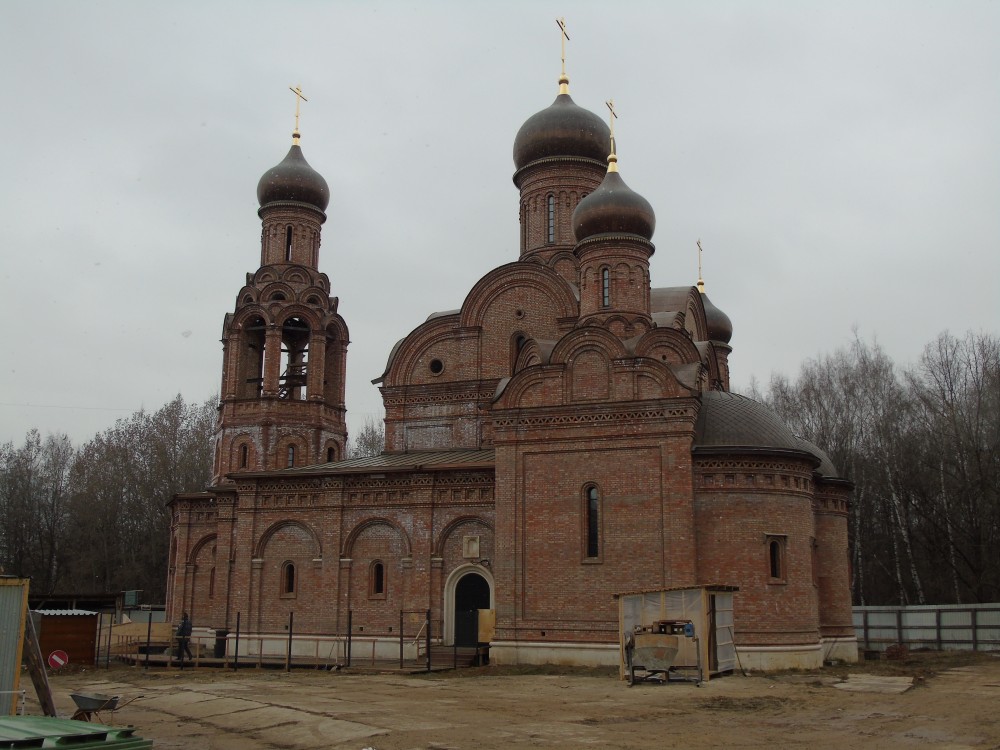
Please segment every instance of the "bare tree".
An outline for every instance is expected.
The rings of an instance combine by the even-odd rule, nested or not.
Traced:
[[[368,416],[357,436],[349,439],[347,449],[348,458],[355,458],[375,456],[381,454],[384,449],[385,440],[384,423],[372,416]]]
[[[201,405],[188,405],[179,396],[152,415],[141,410],[97,436],[81,448],[73,476],[73,499],[71,509],[74,529],[83,543],[75,546],[73,585],[80,589],[93,588],[100,590],[143,589],[148,600],[162,600],[165,589],[170,519],[165,505],[175,493],[202,490],[210,480],[212,441],[214,425],[214,399]]]
[[[765,399],[799,434],[826,449],[842,474],[856,483],[850,521],[852,548],[852,589],[857,603],[990,601],[1000,595],[1000,561],[996,554],[1000,531],[1000,345],[995,337],[968,334],[963,341],[944,333],[928,346],[917,366],[901,374],[877,343],[868,343],[857,337],[850,348],[805,362],[796,381],[774,375]]]
[[[1000,339],[969,333],[961,340],[945,332],[927,346],[918,364],[907,375],[910,389],[920,409],[923,444],[923,494],[920,510],[928,526],[928,552],[940,554],[949,572],[947,580],[955,600],[994,601],[1000,594],[1000,564],[996,552],[1000,538]]]

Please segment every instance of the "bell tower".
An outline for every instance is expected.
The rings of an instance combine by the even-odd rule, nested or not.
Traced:
[[[214,484],[227,482],[227,475],[235,472],[275,470],[343,459],[347,437],[345,397],[346,355],[349,339],[348,328],[337,310],[339,300],[331,295],[330,278],[318,270],[319,249],[330,193],[325,179],[306,162],[299,143],[299,102],[306,99],[296,86],[296,124],[290,149],[283,161],[263,174],[256,189],[262,225],[259,269],[248,276],[237,297],[234,311],[225,316],[222,339],[224,348],[220,406],[215,443]]]

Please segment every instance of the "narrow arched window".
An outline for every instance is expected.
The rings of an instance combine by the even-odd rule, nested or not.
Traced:
[[[524,248],[527,246],[528,238],[527,223],[528,225],[528,206],[526,202],[521,204],[520,217],[519,215],[521,234],[521,247]]]
[[[335,448],[331,446],[327,450],[327,462],[333,462],[335,459]]]
[[[248,466],[249,451],[247,445],[242,445],[240,451],[240,468],[247,468]]]
[[[610,306],[610,269],[606,267],[601,270],[602,307],[606,307]]]
[[[286,227],[285,257],[286,262],[290,262],[292,258],[292,244],[293,230],[291,225]]]
[[[593,485],[586,487],[585,498],[585,558],[598,558],[600,554],[600,498],[598,488]]]
[[[295,445],[289,445],[287,452],[287,467],[290,468],[294,467],[295,463]]]
[[[786,566],[786,562],[787,536],[776,534],[770,534],[765,536],[767,551],[769,575],[772,583],[784,583],[786,578],[787,571]]]
[[[369,588],[369,594],[373,597],[384,597],[386,592],[385,565],[380,561],[374,561],[370,567]]]
[[[296,590],[296,572],[294,563],[288,561],[283,564],[281,572],[281,592],[283,596],[290,596],[295,594]]]
[[[554,195],[549,195],[547,203],[547,243],[554,243],[555,239],[555,209],[556,199]]]

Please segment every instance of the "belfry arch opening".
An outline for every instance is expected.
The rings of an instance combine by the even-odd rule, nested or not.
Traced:
[[[290,400],[303,400],[307,399],[308,352],[310,329],[307,323],[300,318],[294,317],[286,320],[282,327],[281,352],[281,375],[279,379],[279,398]]]
[[[241,398],[254,398],[260,396],[263,388],[265,365],[265,349],[266,325],[263,319],[258,316],[248,321],[243,328],[241,343],[241,368],[243,375],[239,384]]]

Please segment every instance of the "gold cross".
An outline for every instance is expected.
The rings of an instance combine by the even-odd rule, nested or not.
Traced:
[[[570,39],[567,32],[564,18],[559,18],[555,20],[561,31],[561,49],[562,71],[562,75],[564,78],[566,74],[565,67],[565,62],[566,58],[565,51],[565,42]]]
[[[614,131],[614,122],[618,117],[614,107],[613,99],[612,99],[605,102],[610,112],[609,119],[609,125],[611,140],[611,154],[616,156],[616,147]]]
[[[293,135],[296,139],[299,137],[299,129],[300,107],[301,101],[309,101],[303,94],[300,86],[290,87],[289,88],[296,96],[295,127]]]
[[[698,286],[703,293],[704,289],[704,283],[702,277],[702,254],[703,250],[701,245],[700,238],[699,238],[696,243],[698,250]]]

